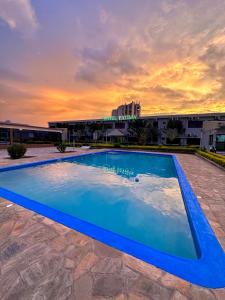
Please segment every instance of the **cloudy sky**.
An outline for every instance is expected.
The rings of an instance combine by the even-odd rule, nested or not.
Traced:
[[[133,99],[141,101],[143,114],[184,113],[196,112],[225,111],[225,0],[219,0],[66,0],[62,1],[48,0],[0,0],[0,120],[8,120],[33,124],[46,125],[47,121],[56,120],[96,118],[110,115],[111,109],[124,102]]]

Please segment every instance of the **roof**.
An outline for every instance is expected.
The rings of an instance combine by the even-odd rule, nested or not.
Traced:
[[[175,118],[200,117],[214,117],[224,116],[225,118],[225,112],[220,113],[214,112],[216,113],[205,113],[181,114],[169,114],[165,115],[161,114],[155,115],[148,115],[139,117],[136,119],[156,119],[171,118]],[[75,123],[96,122],[101,122],[101,121],[105,123],[106,121],[102,118],[100,119],[92,119],[74,120],[54,121],[48,122],[49,124],[62,123]],[[110,119],[109,122],[112,122]]]
[[[118,129],[111,129],[107,130],[107,133],[106,133],[108,137],[123,137],[124,135],[124,133]]]
[[[0,128],[9,128],[22,130],[26,130],[43,131],[54,132],[58,132],[62,133],[63,131],[63,129],[57,129],[45,127],[36,126],[32,125],[16,123],[6,122],[0,122]]]

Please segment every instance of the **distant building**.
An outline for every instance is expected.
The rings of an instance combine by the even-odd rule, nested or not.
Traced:
[[[45,127],[35,126],[25,124],[13,123],[9,121],[5,121],[7,122],[0,122],[0,145],[5,145],[15,143],[50,143],[59,142],[65,138],[66,140],[67,133],[67,129],[54,129]]]
[[[112,110],[112,116],[118,117],[119,116],[133,116],[140,117],[141,113],[141,107],[140,103],[135,103],[133,100],[131,103],[122,105],[120,106],[116,109]]]

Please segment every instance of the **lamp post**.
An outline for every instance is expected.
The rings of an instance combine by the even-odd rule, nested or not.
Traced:
[[[10,145],[14,144],[13,143],[13,135],[14,131],[13,133],[13,128],[11,128],[9,129],[10,137]]]
[[[20,128],[19,129],[19,134],[20,132],[19,137],[19,141],[21,145],[22,135],[22,130],[24,129]]]

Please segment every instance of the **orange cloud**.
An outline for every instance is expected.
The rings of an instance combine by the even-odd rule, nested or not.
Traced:
[[[75,15],[77,7],[71,9],[70,5],[77,5],[72,2],[62,5],[55,3],[55,14],[42,16],[42,23],[38,29],[35,24],[40,22],[34,4],[29,10],[31,19],[12,10],[6,17],[0,15],[10,27],[14,29],[14,23],[9,23],[11,19],[19,24],[17,20],[24,24],[31,20],[37,32],[32,41],[28,40],[21,42],[17,36],[16,42],[8,33],[10,49],[7,48],[7,43],[1,46],[5,54],[0,62],[5,68],[0,69],[0,120],[9,119],[15,121],[45,125],[48,121],[74,119],[100,118],[106,115],[110,115],[112,109],[125,101],[136,100],[141,101],[143,114],[180,113],[217,111],[225,111],[225,33],[224,29],[225,23],[222,12],[225,8],[225,1],[216,0],[210,5],[208,4],[207,14],[202,14],[205,6],[205,1],[201,0],[191,4],[187,1],[147,1],[144,10],[137,9],[140,5],[138,1],[132,5],[127,6],[121,2],[120,7],[116,3],[113,9],[102,4],[92,11],[92,15],[86,18],[84,13]],[[8,54],[9,60],[5,63],[4,59]],[[29,4],[28,0],[23,2]]]

